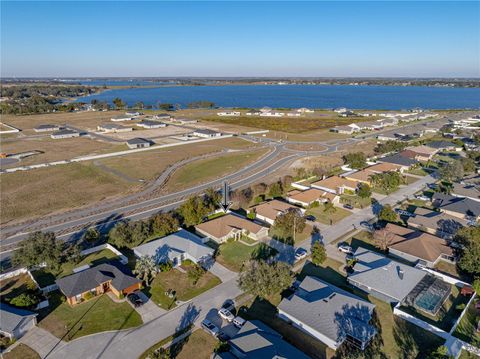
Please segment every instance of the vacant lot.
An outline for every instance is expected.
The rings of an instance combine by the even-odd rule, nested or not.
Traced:
[[[72,306],[61,300],[61,294],[58,292],[53,292],[49,298],[50,304],[53,309],[46,317],[39,321],[39,326],[49,331],[57,337],[67,341],[72,340],[87,335],[110,330],[120,330],[138,326],[143,323],[140,316],[131,305],[126,302],[118,303],[113,302],[106,293],[83,303]]]
[[[71,159],[77,157],[126,150],[128,149],[126,145],[121,143],[110,143],[102,142],[87,138],[52,139],[49,136],[45,137],[37,137],[2,141],[1,151],[10,154],[15,154],[35,150],[43,152],[43,153],[24,158],[21,161],[5,167],[15,167],[55,161]]]
[[[233,124],[249,127],[292,133],[299,133],[322,129],[328,129],[335,126],[342,125],[346,125],[355,122],[366,121],[366,119],[362,117],[343,118],[339,117],[335,114],[329,113],[321,113],[319,114],[314,114],[301,117],[280,117],[276,118],[248,116],[232,117],[207,117],[203,119],[206,121]]]
[[[36,352],[25,344],[20,343],[20,344],[10,351],[10,352],[3,354],[3,358],[6,359],[40,359],[40,357],[37,352]]]
[[[167,184],[167,189],[172,190],[176,190],[193,186],[194,185],[212,180],[237,171],[254,162],[267,152],[267,150],[259,150],[254,152],[228,154],[223,156],[196,161],[183,167],[174,173]]]
[[[2,196],[1,224],[14,220],[39,216],[51,213],[61,209],[77,207],[101,200],[125,192],[129,189],[135,190],[138,186],[128,186],[126,182],[100,170],[91,164],[83,163],[71,164],[1,175],[0,191]]]

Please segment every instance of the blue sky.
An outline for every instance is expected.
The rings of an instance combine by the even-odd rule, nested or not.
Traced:
[[[480,2],[391,2],[359,2],[119,2],[9,2],[1,1],[1,76],[48,77],[103,76],[333,76],[480,77]]]

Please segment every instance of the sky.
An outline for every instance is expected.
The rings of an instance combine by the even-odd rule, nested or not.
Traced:
[[[232,76],[391,77],[480,77],[480,1],[463,2],[431,1],[421,2],[405,1],[267,2],[228,1],[224,2],[99,2],[43,2],[5,1],[1,0],[1,77],[113,77]]]

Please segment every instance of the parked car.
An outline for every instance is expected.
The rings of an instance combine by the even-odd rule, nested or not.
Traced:
[[[230,339],[231,339],[229,335],[222,331],[217,335],[218,340],[223,341],[221,342],[225,342],[229,340]]]
[[[350,204],[344,204],[343,207],[350,210],[352,210],[355,208]]]
[[[309,221],[316,221],[316,217],[312,215],[306,215],[304,218]]]
[[[413,213],[400,209],[396,208],[398,209],[395,209],[395,213],[396,212],[400,215],[402,215],[410,217],[414,217],[415,215]]]
[[[235,304],[233,300],[232,299],[228,299],[222,304],[221,308],[224,308],[230,311],[233,311],[235,308]]]
[[[127,295],[127,299],[134,307],[138,307],[144,304],[142,299],[141,299],[139,295],[134,292]]]
[[[246,322],[246,320],[238,316],[233,320],[233,324],[238,328],[241,328]]]
[[[415,198],[419,200],[425,201],[429,202],[427,201],[430,201],[430,198],[426,196],[422,195],[416,195]]]
[[[306,257],[307,255],[307,251],[303,248],[297,248],[295,251],[295,260],[300,260]]]
[[[360,221],[360,226],[368,230],[373,230],[373,225],[366,221],[362,221],[361,223]]]
[[[229,322],[231,322],[234,320],[235,316],[228,310],[224,308],[222,308],[218,310],[218,313],[221,318]]]
[[[348,254],[352,254],[353,252],[352,248],[349,245],[345,243],[338,245],[338,250],[344,253]]]
[[[212,322],[206,319],[204,319],[201,323],[201,327],[207,332],[213,336],[215,336],[216,337],[219,333],[219,328],[212,323]]]

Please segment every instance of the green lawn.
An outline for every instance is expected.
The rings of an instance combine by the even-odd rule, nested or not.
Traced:
[[[371,198],[362,198],[356,195],[346,195],[344,194],[340,196],[340,202],[343,204],[349,204],[356,208],[360,208],[361,209],[367,207],[371,205]]]
[[[84,265],[89,264],[92,266],[107,262],[117,257],[117,255],[111,251],[107,249],[102,250],[83,257],[79,263],[74,263],[70,262],[62,263],[58,271],[52,271],[44,269],[37,270],[32,272],[33,276],[41,288],[55,283],[55,279],[64,277],[73,273],[73,269]]]
[[[13,349],[7,353],[3,354],[3,359],[40,359],[40,357],[37,352],[32,349],[26,345],[22,343],[21,343]]]
[[[324,206],[320,204],[320,207],[308,209],[306,212],[307,215],[311,215],[315,216],[317,221],[327,225],[334,224],[347,217],[353,213],[345,209],[339,207],[335,207],[335,212],[331,213],[326,213],[324,210]]]
[[[304,229],[302,232],[298,233],[295,234],[295,240],[293,237],[293,230],[292,232],[292,236],[290,236],[284,237],[283,233],[275,229],[275,227],[271,227],[269,231],[269,235],[280,242],[292,245],[295,243],[299,243],[302,242],[307,239],[311,238],[313,229],[312,225],[306,224]]]
[[[415,168],[407,171],[404,173],[411,174],[421,176],[425,176],[429,174],[427,171],[426,171],[421,167],[417,168]]]
[[[248,246],[241,243],[237,241],[232,241],[221,244],[218,249],[218,254],[216,260],[222,265],[233,271],[239,272],[241,268],[243,263],[249,260],[253,251],[255,250],[256,246]]]
[[[221,280],[208,271],[201,277],[195,285],[191,281],[186,273],[181,272],[175,268],[167,272],[162,272],[157,275],[149,287],[143,290],[156,304],[165,309],[170,309],[175,307],[175,298],[170,298],[164,293],[169,289],[176,291],[176,300],[187,301],[212,288],[221,283]]]
[[[23,293],[32,291],[33,292],[37,292],[36,287],[34,283],[28,274],[21,274],[21,275],[6,279],[0,281],[0,295],[4,301],[8,301],[13,298]]]
[[[478,356],[465,350],[462,350],[460,355],[458,359],[478,359]]]
[[[478,320],[479,315],[477,310],[475,308],[475,303],[473,302],[469,307],[467,312],[462,319],[453,334],[457,337],[464,341],[472,344],[480,348],[480,333],[476,331],[476,327]]]
[[[415,177],[410,176],[406,175],[408,176],[404,176],[406,186],[407,185],[409,185],[414,183],[418,181],[420,179]]]
[[[49,331],[56,336],[65,340],[72,340],[87,335],[110,330],[120,330],[138,326],[143,323],[141,317],[127,302],[119,303],[114,302],[105,294],[94,298],[88,301],[72,306],[65,302],[63,296],[58,292],[53,292],[49,295],[50,307],[51,311],[45,316],[41,314],[42,319],[39,319],[39,326]]]

